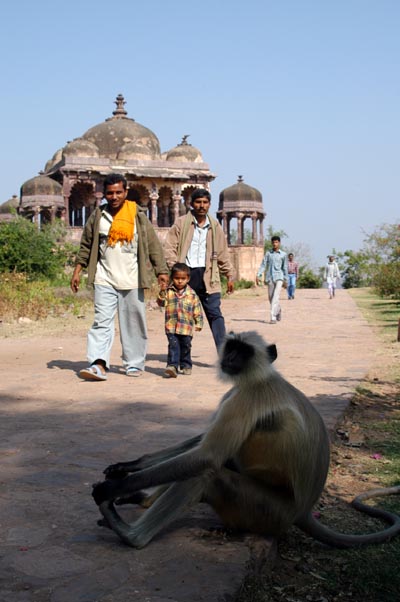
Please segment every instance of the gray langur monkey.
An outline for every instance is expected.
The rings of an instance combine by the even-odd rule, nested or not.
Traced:
[[[214,508],[226,527],[262,534],[280,536],[293,524],[322,543],[343,548],[386,541],[400,532],[400,517],[383,510],[364,505],[363,500],[383,494],[400,493],[400,487],[372,490],[357,497],[353,502],[354,507],[389,523],[389,527],[376,533],[361,535],[342,534],[322,525],[311,513],[324,487],[329,467],[329,438],[321,417],[306,396],[284,379],[271,365],[277,356],[276,346],[267,344],[255,331],[227,335],[219,353],[219,372],[222,379],[233,382],[233,386],[223,397],[206,433],[167,449],[143,456],[137,460],[110,465],[105,470],[106,480],[94,485],[92,494],[104,518],[100,523],[114,530],[125,543],[136,548],[144,547],[154,536],[191,506],[200,502],[208,503]],[[113,503],[119,504],[128,502],[139,503],[148,508],[135,523],[129,524],[122,520]],[[141,490],[160,485],[153,495],[148,496]]]

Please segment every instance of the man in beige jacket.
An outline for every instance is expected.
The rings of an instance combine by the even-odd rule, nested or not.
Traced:
[[[168,231],[164,247],[165,258],[169,268],[177,262],[183,262],[191,268],[191,275],[189,284],[195,291],[199,297],[211,330],[217,349],[223,341],[225,334],[225,322],[221,310],[221,287],[220,274],[227,276],[227,293],[232,293],[234,288],[233,275],[233,267],[230,261],[225,235],[219,223],[209,215],[211,196],[208,190],[202,189],[196,189],[191,195],[191,211],[178,219],[174,225]]]

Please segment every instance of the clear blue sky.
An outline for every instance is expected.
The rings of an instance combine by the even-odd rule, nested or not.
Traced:
[[[200,149],[206,162],[218,176],[212,185],[213,211],[217,211],[219,190],[236,183],[238,174],[262,192],[268,224],[287,232],[286,247],[299,242],[309,246],[315,265],[323,265],[330,250],[360,249],[365,231],[370,232],[379,224],[398,222],[400,211],[400,124],[400,2],[396,0],[198,0],[159,0],[106,2],[102,0],[72,0],[62,3],[22,0],[3,4],[0,13],[2,25],[0,45],[2,92],[0,100],[1,139],[1,164],[0,203],[17,194],[22,183],[37,174],[57,149],[111,115],[117,93],[125,95],[127,114],[156,133],[163,151],[175,146],[184,134],[190,134],[189,142]]]

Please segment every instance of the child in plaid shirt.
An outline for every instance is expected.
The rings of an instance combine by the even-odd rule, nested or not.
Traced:
[[[165,330],[168,341],[168,353],[167,366],[163,376],[170,378],[177,378],[179,366],[183,375],[190,375],[192,370],[191,347],[194,327],[195,331],[201,331],[203,324],[203,317],[200,299],[195,292],[188,284],[190,277],[190,269],[185,263],[175,263],[171,269],[171,282],[168,288],[160,290],[156,303],[161,307],[165,307]]]

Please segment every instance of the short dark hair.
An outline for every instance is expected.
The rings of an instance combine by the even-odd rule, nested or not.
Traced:
[[[279,241],[280,242],[281,240],[279,236],[277,235],[275,235],[271,237],[271,242],[275,241]]]
[[[181,263],[177,262],[172,266],[171,271],[171,279],[178,272],[183,272],[187,274],[190,277],[191,272],[190,267],[185,264],[186,263]]]
[[[116,184],[120,182],[121,182],[125,191],[127,188],[127,181],[125,177],[121,174],[117,173],[111,173],[105,177],[103,184],[103,193],[105,193],[108,186]]]
[[[191,203],[192,203],[199,198],[207,198],[211,203],[211,195],[209,191],[203,188],[196,188],[191,195]]]

